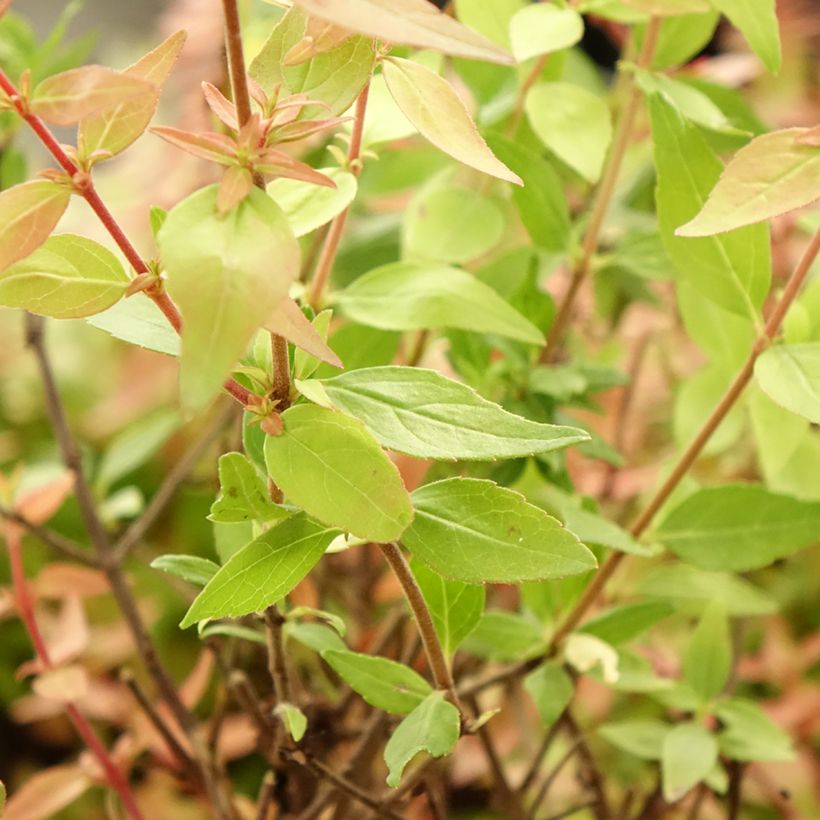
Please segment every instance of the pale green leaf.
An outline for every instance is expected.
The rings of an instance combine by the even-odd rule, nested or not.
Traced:
[[[581,40],[584,32],[584,22],[580,14],[570,8],[559,8],[544,2],[524,7],[514,15],[510,22],[510,37],[513,54],[518,62],[523,62],[533,57],[554,52],[573,46]]]
[[[463,642],[461,648],[466,652],[488,660],[497,661],[519,661],[542,655],[546,649],[546,642],[542,626],[531,618],[507,611],[492,610],[484,613],[476,626]]]
[[[291,515],[288,511],[271,501],[266,482],[246,456],[237,452],[223,454],[219,459],[218,466],[220,485],[220,494],[211,507],[209,520],[231,523],[253,520],[262,522],[285,518]]]
[[[720,694],[729,678],[732,661],[732,647],[726,610],[721,601],[715,600],[707,607],[698,625],[690,639],[683,656],[683,670],[685,679],[703,701],[708,701]]]
[[[481,619],[484,607],[485,589],[483,585],[465,583],[446,579],[434,572],[421,562],[413,560],[411,564],[413,573],[420,587],[429,610],[440,642],[446,657],[450,658],[461,643],[473,630]]]
[[[783,407],[815,424],[820,423],[820,342],[809,342],[801,344],[773,346],[764,352],[758,359],[755,365],[755,375],[759,385],[772,400]]]
[[[281,417],[285,428],[280,436],[268,436],[265,442],[265,458],[269,475],[289,500],[325,523],[377,542],[391,541],[400,537],[413,518],[412,504],[396,468],[361,422],[344,414],[313,405],[302,404],[289,408]]]
[[[781,66],[781,48],[779,26],[777,17],[776,0],[712,0],[715,8],[727,17],[745,36],[751,47],[770,72],[778,73]]]
[[[38,314],[60,319],[79,318],[102,312],[122,298],[130,281],[115,254],[93,240],[71,234],[59,234],[51,237],[31,254],[0,272],[0,304],[22,308]]]
[[[491,288],[467,272],[450,267],[405,262],[390,264],[373,270],[358,279],[334,298],[346,315],[355,321],[386,330],[414,330],[448,328],[495,334],[533,345],[543,345],[543,334]]]
[[[389,659],[345,650],[329,650],[322,653],[322,657],[341,678],[368,703],[378,709],[395,714],[407,714],[417,707],[432,691],[430,684],[410,667]]]
[[[150,566],[153,568],[200,586],[205,586],[220,569],[219,565],[207,559],[198,556],[171,554],[159,556],[151,561]]]
[[[376,39],[398,44],[433,50],[456,56],[505,64],[512,61],[508,53],[487,39],[448,16],[442,14],[436,7],[425,0],[347,0],[343,6],[324,0],[295,0],[295,4],[311,15]]]
[[[779,726],[753,701],[737,698],[733,698],[717,704],[714,711],[725,727],[717,736],[721,753],[735,760],[744,761],[792,761],[795,757],[795,752],[789,735]]]
[[[521,185],[522,180],[493,155],[460,99],[446,81],[421,64],[403,58],[391,57],[382,63],[383,74],[389,90],[400,109],[428,141],[460,162],[492,176]]]
[[[662,16],[676,16],[707,12],[710,10],[709,0],[619,0],[622,4],[628,7],[647,14]]]
[[[710,772],[717,760],[718,748],[714,737],[703,727],[694,723],[684,723],[676,726],[667,733],[663,741],[661,763],[663,795],[668,802],[674,802],[680,799]]]
[[[550,451],[588,440],[588,435],[580,429],[540,423],[509,413],[499,406],[484,399],[471,388],[428,369],[387,366],[352,371],[322,382],[326,394],[335,407],[363,421],[384,447],[421,458],[480,460],[520,457]]]
[[[328,223],[348,207],[355,197],[357,189],[357,180],[353,174],[340,168],[322,168],[318,171],[331,179],[336,185],[335,189],[299,180],[282,178],[274,180],[267,185],[267,192],[276,201],[287,217],[295,236],[301,237]]]
[[[558,719],[570,702],[574,693],[574,686],[572,680],[563,667],[556,663],[548,662],[539,666],[524,678],[524,687],[532,698],[542,722],[546,726],[550,725]]]
[[[759,136],[738,151],[724,170],[703,207],[693,219],[677,229],[676,236],[699,237],[720,233],[775,217],[806,205],[820,198],[820,146],[799,143],[798,138],[810,129],[792,128]]]
[[[283,629],[286,635],[320,654],[329,650],[336,650],[347,651],[347,648],[336,630],[324,624],[316,623],[286,623]]]
[[[674,611],[671,605],[662,601],[643,601],[638,603],[626,604],[608,609],[592,617],[583,624],[580,631],[593,635],[610,644],[615,645],[632,640]]]
[[[658,539],[679,558],[703,569],[745,571],[766,566],[820,540],[820,502],[804,502],[788,496],[773,493],[760,486],[736,484],[703,489],[688,497],[668,514],[655,533]]]
[[[413,493],[415,519],[402,538],[402,543],[418,558],[444,577],[469,583],[486,582],[510,583],[575,575],[595,569],[597,563],[592,553],[556,520],[539,508],[530,504],[518,493],[483,479],[452,478],[424,486]]]
[[[146,295],[138,293],[126,299],[121,300],[107,310],[86,319],[87,323],[106,332],[115,338],[157,352],[174,356],[180,355],[180,339],[158,307]]]
[[[398,786],[405,767],[418,753],[425,752],[434,757],[440,757],[450,753],[458,740],[460,732],[460,719],[458,709],[446,700],[442,692],[434,692],[426,697],[399,725],[393,733],[384,750],[384,758],[389,770],[387,781],[388,785],[394,788]]]
[[[506,50],[510,49],[510,22],[514,15],[526,5],[527,0],[460,0],[456,0],[455,5],[458,18],[462,23],[483,35]]]
[[[745,317],[756,319],[769,288],[771,272],[771,260],[768,230],[764,225],[745,227],[721,236],[695,239],[678,237],[673,234],[679,226],[689,221],[702,207],[724,168],[696,126],[686,121],[679,112],[656,93],[649,97],[658,178],[657,201],[659,224],[664,244],[683,281],[727,310]]]
[[[656,720],[647,720],[630,720],[605,723],[598,727],[597,734],[619,749],[644,760],[661,760],[664,742],[671,729],[669,725]]]
[[[17,185],[0,192],[0,271],[17,261],[29,255],[45,242],[65,211],[71,196],[69,189],[47,180],[34,180]]]
[[[307,729],[307,718],[300,708],[290,703],[282,702],[276,705],[274,712],[282,721],[294,742],[299,743],[304,736]]]
[[[263,610],[282,599],[304,578],[321,558],[330,542],[339,534],[338,530],[328,528],[313,521],[303,514],[298,514],[278,524],[236,552],[213,577],[191,605],[181,624],[183,629],[206,618],[238,617]]]
[[[659,69],[674,67],[688,62],[704,48],[712,38],[719,20],[719,14],[712,10],[705,13],[663,18],[652,60],[652,68]]]
[[[599,179],[612,136],[612,127],[609,109],[605,101],[599,96],[578,85],[564,82],[544,82],[535,86],[528,92],[525,103],[527,116],[534,131],[545,146],[586,180],[593,183]]]
[[[194,193],[171,210],[158,235],[160,254],[168,277],[168,291],[179,307],[183,318],[181,369],[181,398],[192,409],[202,406],[216,394],[235,363],[243,353],[254,331],[267,320],[279,302],[286,296],[290,283],[298,276],[300,250],[284,215],[270,197],[255,187],[240,204],[223,216],[217,210],[218,185],[212,185]]]

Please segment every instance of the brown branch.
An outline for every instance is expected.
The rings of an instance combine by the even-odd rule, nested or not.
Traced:
[[[273,772],[268,771],[265,775],[263,779],[261,788],[257,803],[257,809],[256,820],[268,820],[269,814],[274,804],[276,793],[276,778]]]
[[[549,61],[551,53],[549,52],[538,57],[533,64],[529,72],[518,90],[507,132],[508,138],[514,138],[522,121],[525,111],[526,97],[531,88],[535,85]]]
[[[293,702],[293,695],[285,657],[282,627],[286,620],[275,605],[267,608],[264,615],[267,631],[268,669],[273,683],[277,704]]]
[[[594,795],[594,801],[591,808],[596,820],[608,820],[612,815],[606,796],[603,777],[589,749],[582,731],[568,709],[564,715],[563,722],[575,744],[577,744],[577,754],[583,770],[586,783]]]
[[[560,731],[561,725],[561,717],[559,717],[549,728],[529,768],[518,789],[519,793],[524,794],[532,785],[538,775],[539,770]]]
[[[72,559],[89,566],[97,566],[94,558],[78,544],[66,538],[54,530],[35,524],[16,511],[0,505],[0,517],[23,527],[26,531],[40,540],[46,545]]]
[[[578,751],[581,743],[580,739],[575,738],[547,776],[538,791],[531,805],[528,816],[528,820],[534,820],[541,804],[546,798],[551,788],[566,765]],[[557,728],[559,724],[557,723],[553,725]]]

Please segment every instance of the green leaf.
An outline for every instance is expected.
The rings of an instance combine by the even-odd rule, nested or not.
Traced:
[[[485,589],[482,585],[464,583],[443,578],[419,561],[413,560],[411,564],[412,571],[420,587],[429,610],[440,642],[446,657],[450,658],[464,639],[470,634],[480,621],[484,609]]]
[[[182,401],[191,409],[203,406],[216,394],[235,363],[243,353],[253,333],[269,316],[299,273],[299,247],[281,210],[265,193],[255,188],[233,209],[222,217],[217,211],[218,185],[212,185],[194,193],[171,210],[158,235],[158,245],[168,279],[168,291],[180,308],[183,319],[180,389]]]
[[[291,8],[274,28],[270,36],[250,65],[249,73],[268,93],[278,84],[282,85],[282,96],[290,94],[304,94],[306,99],[319,101],[322,105],[305,107],[299,117],[324,117],[342,114],[352,105],[370,77],[376,56],[373,43],[366,38],[358,36],[349,37],[333,47],[296,64],[286,64],[285,56],[308,35],[309,18],[301,8]],[[352,31],[351,26],[344,27]]]
[[[483,460],[518,457],[556,450],[589,439],[588,435],[580,429],[539,423],[507,412],[503,408],[484,399],[470,387],[449,379],[432,370],[394,366],[354,370],[322,382],[327,396],[336,408],[363,421],[384,447],[421,458]]]
[[[390,92],[401,111],[428,141],[460,162],[494,177],[521,185],[522,180],[493,155],[460,99],[446,81],[421,64],[399,57],[389,57],[382,64],[383,75]]]
[[[666,617],[674,611],[672,606],[665,602],[645,601],[610,608],[586,621],[580,631],[593,635],[610,644],[615,645],[632,640]]]
[[[597,734],[616,747],[630,754],[645,760],[660,760],[665,740],[671,729],[669,725],[656,720],[629,720],[625,721],[605,723],[598,727]]]
[[[344,7],[321,0],[296,0],[295,4],[311,15],[381,41],[433,50],[456,56],[504,64],[512,62],[508,53],[485,38],[442,13],[426,0],[346,0]]]
[[[271,501],[266,483],[246,456],[237,452],[223,454],[219,459],[218,466],[220,485],[220,494],[211,507],[209,520],[231,523],[253,520],[263,522],[285,518],[291,515],[288,511]]]
[[[145,295],[138,293],[126,299],[121,300],[112,307],[87,319],[87,323],[106,332],[115,338],[160,353],[177,356],[180,350],[180,339],[158,307]]]
[[[486,582],[508,583],[564,577],[592,571],[598,565],[592,553],[556,520],[539,508],[530,504],[518,493],[483,479],[452,478],[424,486],[413,493],[415,519],[402,538],[402,543],[418,558],[444,577],[469,583]]]
[[[0,193],[0,270],[29,255],[45,242],[65,211],[71,196],[69,189],[46,180],[36,180],[16,185]]]
[[[510,22],[510,37],[513,54],[519,63],[534,57],[571,47],[580,41],[584,32],[584,22],[580,14],[570,8],[560,8],[544,3],[527,6],[516,13]]]
[[[329,650],[322,653],[322,657],[341,678],[368,703],[378,709],[395,714],[409,714],[432,692],[431,686],[417,672],[405,665],[385,658],[344,650]]]
[[[220,569],[219,565],[205,558],[189,555],[167,554],[158,557],[151,561],[150,566],[156,569],[200,586],[205,586]]]
[[[712,39],[719,20],[719,14],[713,10],[706,13],[663,18],[651,66],[655,69],[669,68],[686,63],[701,51]]]
[[[524,687],[532,698],[543,724],[547,727],[557,720],[571,701],[574,693],[574,686],[572,680],[563,667],[556,663],[543,663],[524,678]]]
[[[487,253],[495,247],[503,237],[505,226],[504,214],[495,202],[465,188],[446,186],[421,191],[405,212],[402,231],[402,254],[406,257],[449,263],[463,263]]]
[[[707,607],[686,648],[683,658],[683,670],[685,679],[705,703],[721,693],[729,677],[732,661],[732,649],[728,621],[725,608],[720,600],[715,600]]]
[[[561,180],[548,161],[525,146],[512,141],[498,134],[488,136],[488,142],[495,154],[523,180],[525,185],[512,188],[512,196],[525,228],[536,245],[548,251],[566,251],[570,240],[570,215]],[[530,8],[549,8],[539,4]]]
[[[774,402],[792,412],[807,419],[815,424],[820,423],[820,342],[810,342],[801,344],[773,346],[764,352],[755,362],[755,376],[760,387]]]
[[[526,5],[526,0],[493,0],[489,2],[485,0],[456,0],[456,8],[458,19],[465,25],[477,31],[506,50],[510,48],[510,36],[509,31],[511,18]]]
[[[744,35],[752,48],[770,72],[777,74],[781,66],[781,48],[778,21],[776,11],[776,0],[711,0],[715,8],[727,17]]]
[[[673,234],[679,226],[689,221],[702,207],[724,168],[696,126],[688,122],[658,94],[649,97],[658,181],[656,197],[660,230],[667,251],[682,279],[702,294],[726,309],[745,317],[756,319],[769,288],[771,265],[768,231],[766,226],[748,226],[721,236],[695,239],[678,237]]]
[[[140,77],[120,73],[99,65],[85,65],[50,76],[37,85],[32,93],[30,107],[32,113],[56,125],[71,125],[104,109],[118,106],[124,99],[152,99],[156,93],[156,86],[151,82]]]
[[[386,265],[371,271],[358,279],[336,296],[336,301],[347,316],[358,322],[386,330],[414,330],[452,328],[499,335],[529,344],[541,346],[544,341],[542,333],[488,286],[470,274],[455,268],[403,262]]]
[[[235,553],[209,582],[192,604],[181,623],[182,629],[206,618],[237,617],[260,611],[281,600],[304,578],[321,558],[330,542],[339,534],[338,530],[325,527],[313,521],[303,514],[298,514],[282,522],[255,539]]]
[[[111,107],[83,118],[78,127],[78,147],[80,156],[88,158],[96,151],[104,151],[115,156],[133,143],[147,128],[156,109],[160,90],[166,81],[184,45],[187,36],[185,31],[178,31],[123,72],[124,75],[148,81],[154,85],[154,93],[133,99],[126,99]]]
[[[676,726],[667,733],[663,742],[661,764],[663,792],[664,799],[670,803],[679,800],[711,771],[717,760],[718,748],[714,737],[700,725],[693,723],[685,723]]]
[[[425,752],[434,757],[440,757],[450,753],[458,740],[460,732],[460,719],[458,709],[446,700],[442,692],[434,692],[425,698],[397,727],[390,738],[384,750],[384,758],[389,770],[387,784],[394,789],[398,786],[405,767],[418,753]]]
[[[803,502],[789,496],[772,493],[760,486],[736,484],[703,489],[690,496],[668,514],[655,534],[664,545],[680,558],[701,568],[715,570],[745,571],[766,566],[818,541],[820,530],[820,502]]]
[[[649,572],[641,581],[637,591],[641,596],[655,598],[667,601],[681,611],[698,613],[702,612],[712,600],[720,600],[726,609],[727,614],[733,616],[751,616],[772,614],[777,611],[777,605],[773,599],[744,579],[727,573],[706,572],[685,564],[675,563],[657,567]]]
[[[519,614],[505,611],[488,611],[483,614],[478,624],[462,644],[463,650],[479,657],[495,661],[518,661],[528,659],[543,654],[546,649],[546,642],[541,624]]]
[[[282,435],[268,437],[265,443],[265,459],[270,477],[291,501],[325,523],[377,542],[391,541],[399,538],[413,518],[411,501],[396,468],[361,422],[337,412],[313,405],[302,404],[290,408],[281,416],[284,427]]]
[[[716,704],[715,714],[726,727],[717,735],[721,753],[733,759],[741,761],[792,761],[795,757],[792,741],[787,733],[770,718],[766,714],[757,703],[744,699],[735,698]]]
[[[619,0],[623,5],[644,13],[662,16],[677,16],[709,11],[710,9],[708,0]]]
[[[347,651],[346,646],[336,630],[324,624],[316,623],[287,623],[284,627],[285,634],[318,653],[322,653],[329,650],[338,650]]]
[[[799,143],[799,138],[811,129],[791,128],[759,136],[738,151],[724,170],[703,207],[693,219],[676,230],[676,236],[693,237],[709,236],[773,218],[808,204],[820,198],[820,146]]]
[[[0,304],[22,308],[38,314],[60,319],[79,318],[102,312],[121,299],[129,283],[129,279],[115,255],[93,240],[71,234],[59,234],[51,237],[31,254],[0,272]]]
[[[300,708],[290,703],[282,702],[275,707],[274,714],[280,718],[294,742],[299,743],[304,736],[307,728],[307,718]]]
[[[267,193],[276,201],[287,217],[295,236],[301,237],[328,223],[346,209],[354,199],[357,191],[357,180],[353,174],[340,168],[320,168],[319,172],[330,178],[336,185],[335,189],[299,180],[282,178],[276,179],[267,185]]]
[[[599,96],[577,85],[563,82],[550,82],[537,84],[528,92],[525,103],[527,116],[534,131],[545,146],[586,180],[593,183],[599,179],[612,136],[612,127],[609,109],[605,101]]]

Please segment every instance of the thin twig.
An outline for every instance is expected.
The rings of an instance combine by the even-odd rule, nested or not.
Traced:
[[[563,721],[573,741],[577,746],[577,754],[582,767],[587,785],[595,796],[591,809],[597,820],[608,820],[612,816],[606,795],[603,776],[598,767],[589,749],[582,731],[568,709],[564,715]]]
[[[742,807],[742,785],[745,772],[745,766],[742,762],[736,761],[732,761],[729,766],[729,789],[727,799],[727,820],[738,820]]]
[[[257,809],[256,820],[267,820],[275,799],[276,781],[275,775],[272,771],[268,771],[264,776],[257,804]]]
[[[534,819],[541,804],[546,798],[551,788],[566,765],[578,751],[581,743],[581,739],[575,738],[547,776],[538,791],[533,801],[529,811],[528,820]],[[555,727],[559,726],[556,722]]]
[[[532,785],[535,780],[542,765],[560,730],[561,724],[560,716],[549,728],[527,772],[518,789],[519,793],[524,794]]]
[[[507,137],[514,138],[517,133],[525,112],[526,98],[530,90],[539,79],[543,71],[546,67],[552,54],[549,52],[538,57],[535,61],[520,87],[517,93],[510,121],[507,130]]]
[[[286,620],[275,605],[265,609],[265,620],[267,631],[268,668],[273,683],[277,704],[293,702],[293,695],[285,657],[282,627]]]
[[[0,517],[19,525],[48,546],[72,559],[89,566],[97,566],[94,557],[79,545],[55,531],[32,522],[16,511],[0,505]]]

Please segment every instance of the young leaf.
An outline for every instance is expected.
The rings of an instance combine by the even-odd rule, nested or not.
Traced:
[[[523,184],[521,179],[493,155],[461,101],[447,82],[429,69],[418,63],[398,57],[389,57],[382,63],[383,73],[388,88],[399,108],[428,141],[457,160],[484,173],[519,185]]]
[[[205,586],[220,569],[219,565],[207,559],[197,556],[168,554],[156,557],[150,564],[151,567],[200,586]]]
[[[527,0],[494,0],[490,2],[483,0],[457,0],[455,4],[458,19],[465,25],[486,37],[505,49],[509,49],[510,43],[509,27],[512,17],[526,5]]]
[[[561,8],[545,3],[541,3],[521,8],[510,20],[510,37],[513,55],[519,63],[534,57],[571,47],[581,40],[584,30],[584,22],[580,14],[571,8]]]
[[[192,604],[181,623],[183,629],[199,621],[209,618],[237,617],[260,611],[281,600],[304,578],[321,558],[330,543],[340,532],[316,523],[303,514],[297,514],[275,526],[236,552],[221,568],[208,583]]]
[[[65,211],[71,196],[69,189],[46,180],[36,180],[17,185],[0,192],[0,270],[29,255],[45,242]]]
[[[685,679],[705,703],[721,693],[728,679],[731,668],[732,656],[731,640],[725,608],[720,601],[714,601],[706,609],[686,648],[683,658],[683,669]]]
[[[525,103],[527,116],[534,131],[546,147],[588,181],[594,183],[599,179],[612,136],[612,127],[609,109],[604,99],[577,85],[563,82],[549,82],[536,85],[528,92]]]
[[[223,454],[219,459],[218,466],[220,485],[220,494],[211,507],[209,520],[230,523],[253,520],[263,522],[285,518],[291,515],[288,511],[271,501],[266,483],[246,456],[237,452]]]
[[[755,362],[755,376],[760,387],[774,402],[792,412],[816,424],[820,423],[820,342],[809,342],[795,345],[775,345],[764,352]]]
[[[743,33],[753,50],[771,73],[778,73],[781,66],[781,50],[780,37],[775,0],[711,0],[716,9],[723,14]]]
[[[275,707],[274,714],[281,719],[294,742],[299,743],[304,736],[307,728],[307,718],[300,708],[294,705],[286,702],[281,702]]]
[[[745,571],[766,566],[820,540],[820,502],[808,502],[770,492],[761,486],[736,484],[702,489],[687,498],[667,515],[655,534],[664,545],[680,558],[703,569]]]
[[[704,205],[695,218],[676,230],[676,236],[693,237],[708,236],[766,220],[811,203],[820,198],[820,147],[799,143],[798,138],[810,129],[792,128],[759,136],[738,151],[723,172]]]
[[[358,322],[386,330],[412,330],[452,328],[499,335],[533,345],[542,345],[544,340],[542,332],[514,309],[491,288],[470,274],[456,268],[400,262],[374,269],[356,280],[336,297],[337,302],[348,317]]]
[[[768,231],[765,225],[745,227],[721,236],[696,239],[678,237],[673,234],[679,226],[689,221],[702,207],[723,169],[722,163],[714,153],[697,127],[685,121],[677,111],[658,94],[649,97],[658,181],[656,194],[659,224],[664,244],[683,281],[689,283],[700,293],[730,311],[746,318],[756,318],[769,288],[771,265]]]
[[[662,601],[644,601],[614,607],[594,616],[584,623],[580,631],[594,636],[610,644],[615,645],[632,640],[674,611],[671,605]]]
[[[700,725],[693,723],[685,723],[676,726],[667,733],[663,742],[661,764],[663,791],[664,799],[671,803],[680,799],[709,773],[717,760],[718,748],[714,737]]]
[[[414,575],[421,589],[431,615],[440,642],[446,657],[450,658],[464,639],[470,634],[480,621],[484,609],[485,587],[477,584],[468,584],[443,578],[419,561],[413,560],[411,566]]]
[[[122,298],[130,281],[115,255],[93,240],[70,234],[62,234],[51,237],[31,254],[0,273],[0,304],[22,308],[34,313],[60,319],[78,318],[95,314],[108,308]]]
[[[254,331],[267,320],[298,274],[300,250],[284,215],[275,203],[262,191],[255,189],[234,209],[224,216],[218,215],[216,203],[219,186],[213,185],[194,193],[171,210],[158,235],[160,252],[168,277],[168,290],[180,308],[183,318],[181,369],[181,399],[190,408],[199,408],[211,399],[245,349]]]
[[[140,77],[116,72],[112,69],[97,65],[87,65],[50,76],[37,85],[32,94],[30,106],[32,113],[56,125],[70,125],[78,122],[85,117],[107,108],[115,107],[125,100],[140,99],[153,99],[156,93],[156,86],[151,82]]]
[[[336,368],[343,368],[343,362],[327,344],[314,325],[306,317],[298,305],[288,296],[279,301],[264,326],[272,332],[284,337],[298,348],[295,355],[297,360],[302,356],[308,355],[314,362],[324,362]],[[300,373],[297,366],[296,378],[306,378],[304,372]],[[326,314],[329,323],[330,310]]]
[[[180,351],[180,339],[158,307],[147,296],[138,293],[126,299],[121,300],[112,307],[87,319],[87,323],[106,332],[116,338],[152,351],[174,356],[178,356]]]
[[[411,501],[396,468],[361,422],[337,412],[313,405],[302,404],[290,408],[281,415],[284,429],[281,435],[268,437],[265,442],[265,459],[270,477],[291,501],[325,523],[377,542],[387,542],[399,538],[413,518]]]
[[[665,738],[671,730],[670,725],[654,720],[628,720],[624,721],[607,723],[598,727],[597,733],[611,744],[628,753],[645,760],[661,760]]]
[[[455,56],[505,64],[513,62],[508,53],[482,36],[440,12],[436,7],[425,0],[347,0],[343,7],[325,0],[295,0],[295,4],[311,15],[379,40],[426,49],[430,49]]]
[[[416,512],[414,521],[402,537],[402,543],[418,558],[444,577],[470,583],[489,582],[506,583],[564,577],[594,570],[597,564],[593,554],[556,520],[539,508],[530,504],[518,493],[483,479],[452,478],[424,486],[412,493]]]
[[[753,701],[735,698],[716,704],[715,713],[725,727],[717,737],[722,754],[739,761],[792,761],[795,755],[791,739],[787,733],[779,726]]]
[[[160,91],[167,79],[181,51],[187,36],[184,31],[178,31],[122,73],[127,76],[145,80],[153,84],[155,89],[151,95],[119,101],[116,105],[85,117],[80,122],[78,130],[78,149],[82,157],[89,157],[96,151],[103,151],[115,156],[133,143],[146,129],[155,113]]]
[[[335,182],[336,188],[320,186],[299,180],[285,179],[277,179],[267,184],[267,192],[282,209],[287,216],[295,236],[301,237],[328,223],[348,207],[355,197],[357,190],[357,180],[353,174],[338,168],[323,168],[318,171]]]
[[[539,423],[510,413],[483,398],[471,388],[428,369],[387,366],[354,370],[322,382],[326,394],[335,407],[363,421],[384,447],[421,458],[448,460],[489,460],[520,457],[560,449],[589,439],[588,435],[580,429]]]
[[[409,667],[386,658],[363,654],[345,650],[329,650],[322,653],[322,657],[341,678],[368,703],[378,709],[395,714],[407,714],[417,707],[432,691],[431,686],[417,673]]]
[[[460,719],[458,709],[452,704],[445,700],[443,692],[432,692],[398,725],[384,749],[384,758],[389,770],[387,784],[394,788],[398,787],[404,767],[419,753],[426,752],[434,757],[440,757],[450,753],[458,740],[460,732]]]
[[[524,678],[524,687],[533,699],[542,722],[546,726],[553,724],[560,716],[573,697],[574,687],[572,680],[561,665],[549,662],[542,664]]]

